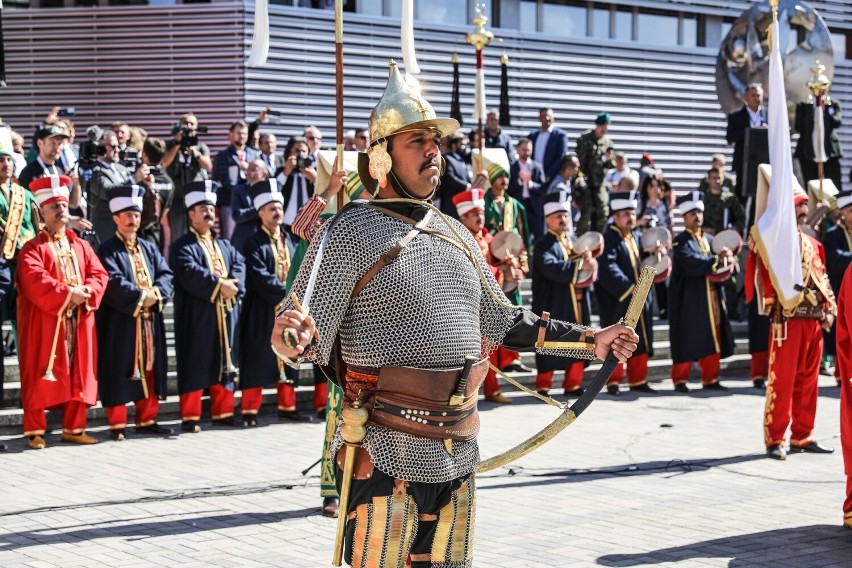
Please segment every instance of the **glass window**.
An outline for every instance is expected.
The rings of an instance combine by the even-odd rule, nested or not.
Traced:
[[[458,24],[463,25],[468,23],[467,10],[467,3],[456,0],[426,0],[417,3],[415,14],[418,20],[437,23],[448,24]]]
[[[389,12],[384,15],[391,17],[400,18],[401,16],[401,7],[402,2],[398,1],[392,1],[390,2],[385,2],[385,4],[389,5]],[[417,14],[416,7],[415,7],[415,18]]]
[[[587,7],[579,6],[561,5],[544,3],[543,6],[543,32],[549,34],[576,37],[585,37],[587,28]]]
[[[514,29],[519,29],[520,25],[520,12],[522,3],[518,0],[500,0],[500,22],[494,22],[495,26]]]
[[[720,35],[723,40],[726,38],[732,27],[732,22],[729,22],[725,21],[727,22],[722,22],[720,30]]]
[[[383,15],[383,0],[358,0],[357,5],[357,12],[364,14],[379,16]]]
[[[831,42],[833,47],[835,59],[838,60],[846,59],[847,55],[847,35],[840,33],[833,33],[831,36]]]
[[[607,8],[596,8],[593,9],[593,27],[591,31],[591,36],[597,38],[601,38],[605,39],[609,38],[610,24],[610,17],[611,11]]]
[[[682,24],[682,45],[689,47],[693,47],[697,46],[698,38],[698,19],[694,16],[688,15],[684,15],[681,20]]]
[[[537,6],[534,0],[525,0],[520,3],[520,30],[533,32],[537,31]]]
[[[626,41],[632,41],[633,15],[632,11],[618,10],[615,15],[615,20],[614,39]]]
[[[674,16],[652,14],[640,12],[638,16],[638,35],[637,40],[644,43],[667,45],[677,45],[678,41],[678,18]]]

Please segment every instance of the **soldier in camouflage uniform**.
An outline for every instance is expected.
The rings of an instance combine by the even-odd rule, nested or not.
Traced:
[[[720,168],[714,167],[707,171],[707,191],[704,195],[704,220],[702,226],[702,230],[713,236],[723,230],[734,229],[741,235],[745,229],[746,217],[744,208],[735,194],[723,188],[724,171]],[[741,274],[736,274],[723,283],[728,314],[733,319],[740,320],[739,309],[739,295],[737,289],[737,279],[742,278]]]
[[[371,146],[359,159],[359,175],[367,190],[379,190],[372,203],[355,202],[341,209],[312,240],[292,290],[304,303],[304,312],[291,299],[278,317],[271,339],[273,351],[288,365],[296,365],[303,355],[326,368],[344,388],[344,417],[357,400],[369,414],[362,442],[345,450],[339,430],[331,449],[336,456],[338,485],[343,484],[342,460],[351,455],[354,463],[350,497],[345,511],[345,562],[364,568],[402,568],[410,556],[412,568],[466,568],[472,565],[475,495],[474,474],[478,462],[476,394],[486,372],[489,354],[501,344],[514,349],[531,349],[539,335],[559,342],[563,349],[540,349],[587,359],[606,355],[609,347],[619,360],[625,361],[635,349],[638,336],[624,325],[595,330],[551,319],[544,323],[530,311],[508,304],[471,233],[459,222],[436,213],[428,204],[438,187],[442,168],[439,140],[459,127],[456,120],[436,117],[433,107],[401,75],[392,61],[386,92],[370,116]]]
[[[723,171],[719,168],[711,168],[707,173],[707,192],[704,197],[704,205],[705,209],[702,229],[714,235],[720,231],[733,228],[741,235],[745,229],[746,216],[743,206],[732,192],[723,189]]]
[[[602,112],[595,118],[595,128],[584,132],[578,140],[576,153],[589,190],[587,193],[574,196],[575,202],[581,211],[581,218],[577,225],[577,235],[581,235],[591,229],[600,232],[605,232],[609,215],[609,200],[605,182],[606,170],[614,167],[613,156],[614,147],[610,138],[605,135],[611,122],[610,113]]]

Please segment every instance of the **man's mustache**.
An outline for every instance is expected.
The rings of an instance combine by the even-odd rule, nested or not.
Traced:
[[[212,215],[204,215],[203,218],[206,221],[212,221],[214,220],[214,216]]]
[[[419,171],[419,173],[421,173],[430,167],[435,167],[439,169],[440,172],[440,163],[437,161],[433,159],[434,160],[429,160],[425,162],[424,162]]]

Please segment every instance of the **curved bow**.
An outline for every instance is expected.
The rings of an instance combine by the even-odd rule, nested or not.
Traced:
[[[512,462],[530,453],[550,440],[573,423],[576,419],[591,403],[596,397],[609,379],[619,362],[611,350],[589,387],[584,393],[573,405],[566,409],[554,420],[544,428],[523,442],[508,450],[493,457],[481,461],[477,469],[478,473],[488,472]],[[626,313],[620,324],[635,328],[652,285],[655,273],[654,267],[645,267],[642,271],[633,292],[631,300]]]

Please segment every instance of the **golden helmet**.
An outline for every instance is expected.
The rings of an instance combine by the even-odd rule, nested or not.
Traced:
[[[433,130],[442,137],[457,130],[460,126],[457,120],[450,118],[438,118],[432,106],[423,98],[415,81],[410,82],[405,80],[399,71],[395,60],[389,62],[389,76],[386,88],[380,100],[371,113],[369,124],[371,145],[364,154],[359,155],[359,172],[362,182],[369,191],[374,192],[377,184],[384,185],[387,174],[391,171],[392,162],[387,150],[387,139],[393,135],[416,130]]]

